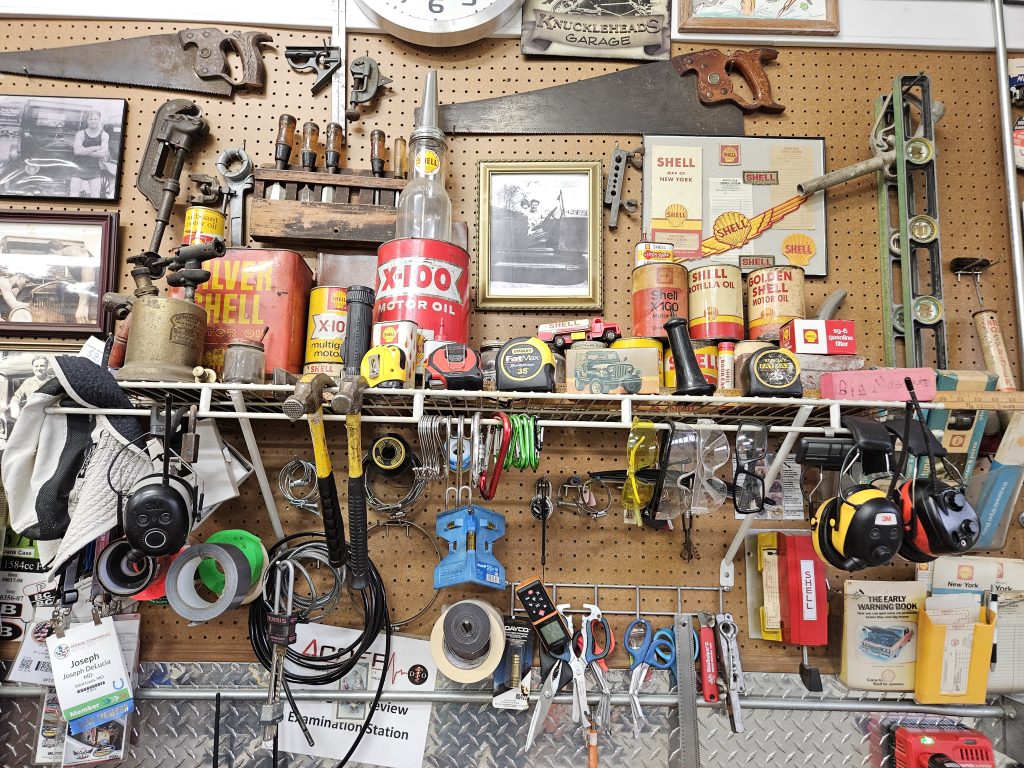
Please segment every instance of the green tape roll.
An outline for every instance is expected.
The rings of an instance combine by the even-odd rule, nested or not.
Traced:
[[[205,543],[212,544],[228,544],[238,547],[243,553],[250,565],[251,571],[251,577],[250,588],[260,580],[265,561],[266,553],[259,538],[248,531],[237,529],[217,531],[207,539]],[[197,571],[199,577],[205,587],[215,594],[219,595],[223,592],[225,585],[225,576],[213,558],[205,558],[199,565]]]

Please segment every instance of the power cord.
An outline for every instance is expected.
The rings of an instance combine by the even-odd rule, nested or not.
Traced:
[[[285,667],[282,684],[285,695],[294,707],[294,700],[289,684],[327,685],[336,682],[349,674],[382,632],[385,636],[384,668],[381,672],[375,696],[354,742],[337,767],[344,768],[362,740],[377,709],[382,695],[391,653],[391,641],[392,631],[383,580],[373,563],[368,562],[368,586],[359,592],[363,605],[364,627],[362,633],[349,645],[333,653],[318,657],[305,656],[291,647],[285,648],[286,660],[291,663]],[[327,555],[325,534],[315,532],[300,532],[281,539],[270,550],[269,574],[275,572],[276,563],[300,556],[309,557],[309,553],[322,549],[323,557]],[[249,613],[249,634],[254,654],[263,667],[270,670],[272,662],[272,645],[267,634],[269,606],[265,596],[252,602]],[[312,603],[319,602],[316,594],[307,599]],[[309,618],[300,614],[300,620],[308,622]],[[338,577],[339,582],[345,578],[343,571]]]

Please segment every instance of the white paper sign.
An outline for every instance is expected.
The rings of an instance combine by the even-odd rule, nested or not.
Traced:
[[[352,761],[391,768],[418,768],[422,765],[432,704],[382,701]],[[299,707],[306,724],[316,743],[311,748],[306,741],[289,706],[285,703],[285,718],[279,728],[279,748],[284,751],[339,760],[351,747],[365,718],[369,706],[367,702],[329,702],[301,701]],[[391,655],[384,691],[433,691],[438,672],[432,658],[428,641],[394,636],[392,640]],[[297,641],[294,647],[311,656],[330,654],[349,645],[357,638],[358,632],[350,629],[319,625],[300,624],[297,628]],[[334,686],[339,690],[376,690],[384,664],[384,637],[380,636],[352,672]],[[323,686],[292,685],[294,689],[325,690]]]

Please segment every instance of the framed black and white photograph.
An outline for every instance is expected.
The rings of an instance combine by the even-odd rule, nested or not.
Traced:
[[[6,448],[6,444],[11,431],[29,396],[54,375],[48,356],[65,354],[77,355],[82,344],[63,342],[23,342],[5,341],[0,343],[0,456]]]
[[[114,290],[116,277],[118,213],[62,213],[0,212],[0,336],[57,336],[82,337],[93,335],[103,336],[110,330],[111,316],[102,306],[103,293]]]
[[[479,257],[477,307],[483,309],[576,310],[600,310],[603,298],[601,235],[602,219],[601,184],[601,161],[481,161],[479,192]]]
[[[63,199],[84,198],[99,201],[116,201],[118,197],[127,101],[120,99],[95,99],[0,95],[0,197],[29,197]]]

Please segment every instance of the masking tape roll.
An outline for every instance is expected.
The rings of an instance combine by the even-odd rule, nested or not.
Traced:
[[[225,544],[199,544],[191,547],[179,554],[168,570],[166,582],[166,596],[169,604],[174,611],[191,622],[206,622],[241,604],[250,590],[251,578],[251,569],[245,554],[237,547]],[[216,601],[211,603],[199,595],[195,585],[197,569],[204,558],[211,558],[219,564],[225,578],[225,589]]]
[[[435,623],[432,630],[430,640],[431,653],[439,671],[451,680],[460,683],[473,683],[478,682],[493,674],[503,656],[505,647],[504,625],[501,615],[498,610],[489,604],[480,600],[464,600],[445,609]],[[445,638],[445,617],[448,612],[459,607],[469,605],[482,609],[489,625],[487,652],[479,658],[468,661],[459,657],[452,652]]]

